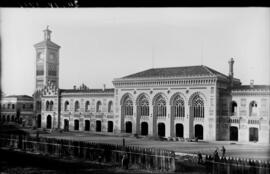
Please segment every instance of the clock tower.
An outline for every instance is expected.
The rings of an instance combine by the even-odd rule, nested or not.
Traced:
[[[36,52],[36,67],[35,80],[36,82],[35,87],[35,91],[40,90],[49,82],[53,84],[57,89],[59,85],[59,52],[60,46],[59,46],[51,41],[51,35],[52,31],[48,29],[48,25],[47,27],[44,31],[43,29],[44,35],[44,40],[34,45]]]

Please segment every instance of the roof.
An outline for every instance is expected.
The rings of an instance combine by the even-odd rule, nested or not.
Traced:
[[[82,89],[84,90],[76,89],[61,89],[61,93],[114,93],[114,88],[105,88],[104,90],[102,89]]]
[[[159,68],[154,68],[143,71],[133,74],[123,77],[122,78],[122,79],[137,78],[146,78],[165,77],[175,77],[194,76],[217,76],[225,78],[227,78],[229,77],[225,75],[204,65],[199,65],[201,66],[193,66],[179,67]]]
[[[259,90],[268,91],[266,90],[270,91],[270,85],[253,85],[253,87],[250,85],[242,85],[240,86],[235,87],[231,90],[235,91],[233,90],[237,91],[235,90],[239,91],[240,90],[246,91],[249,90]]]
[[[60,46],[49,40],[45,40],[43,41],[38,43],[33,46],[38,47],[50,46],[53,47],[60,48]]]
[[[2,98],[18,98],[16,99],[21,100],[24,99],[22,100],[29,99],[34,99],[30,96],[26,95],[8,95],[10,96],[6,96]]]

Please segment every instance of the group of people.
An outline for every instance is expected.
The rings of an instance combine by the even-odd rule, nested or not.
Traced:
[[[218,161],[219,159],[219,152],[218,154],[219,148],[217,147],[213,154],[213,157],[214,161]],[[203,163],[201,151],[200,153],[199,151],[198,156],[198,164],[202,164]],[[226,150],[224,146],[222,146],[220,151],[221,151],[222,158],[223,157],[225,157]]]

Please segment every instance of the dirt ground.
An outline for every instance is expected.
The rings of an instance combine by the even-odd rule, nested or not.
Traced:
[[[270,145],[265,145],[254,143],[250,143],[242,144],[238,142],[222,141],[218,141],[208,142],[204,141],[194,142],[169,141],[162,141],[147,137],[142,137],[138,138],[131,136],[110,134],[104,135],[105,134],[85,133],[77,133],[71,132],[65,133],[54,132],[49,134],[40,134],[40,136],[77,140],[94,142],[112,144],[122,144],[125,138],[125,144],[129,146],[137,146],[153,148],[159,148],[163,149],[172,150],[176,152],[185,153],[193,153],[197,154],[199,151],[203,154],[213,154],[214,150],[218,147],[220,151],[222,146],[224,146],[226,150],[226,156],[229,156],[241,158],[249,158],[261,160],[270,160]],[[220,155],[222,153],[219,151]]]

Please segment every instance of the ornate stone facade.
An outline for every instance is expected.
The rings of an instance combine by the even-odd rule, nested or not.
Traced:
[[[186,138],[196,138],[209,141],[218,140],[234,140],[243,142],[256,141],[263,143],[269,143],[269,108],[270,86],[255,86],[249,87],[241,85],[240,80],[233,77],[233,67],[234,59],[229,60],[229,76],[225,75],[206,66],[197,66],[151,69],[113,80],[114,89],[90,89],[84,85],[78,88],[70,89],[59,89],[55,81],[47,81],[47,84],[40,89],[37,89],[35,95],[35,106],[37,118],[37,127],[41,127],[49,129],[58,128],[71,131],[81,131],[104,132],[135,134],[146,136],[181,137]],[[56,75],[58,75],[58,61],[56,61],[57,66]],[[40,111],[37,109],[40,104]]]

